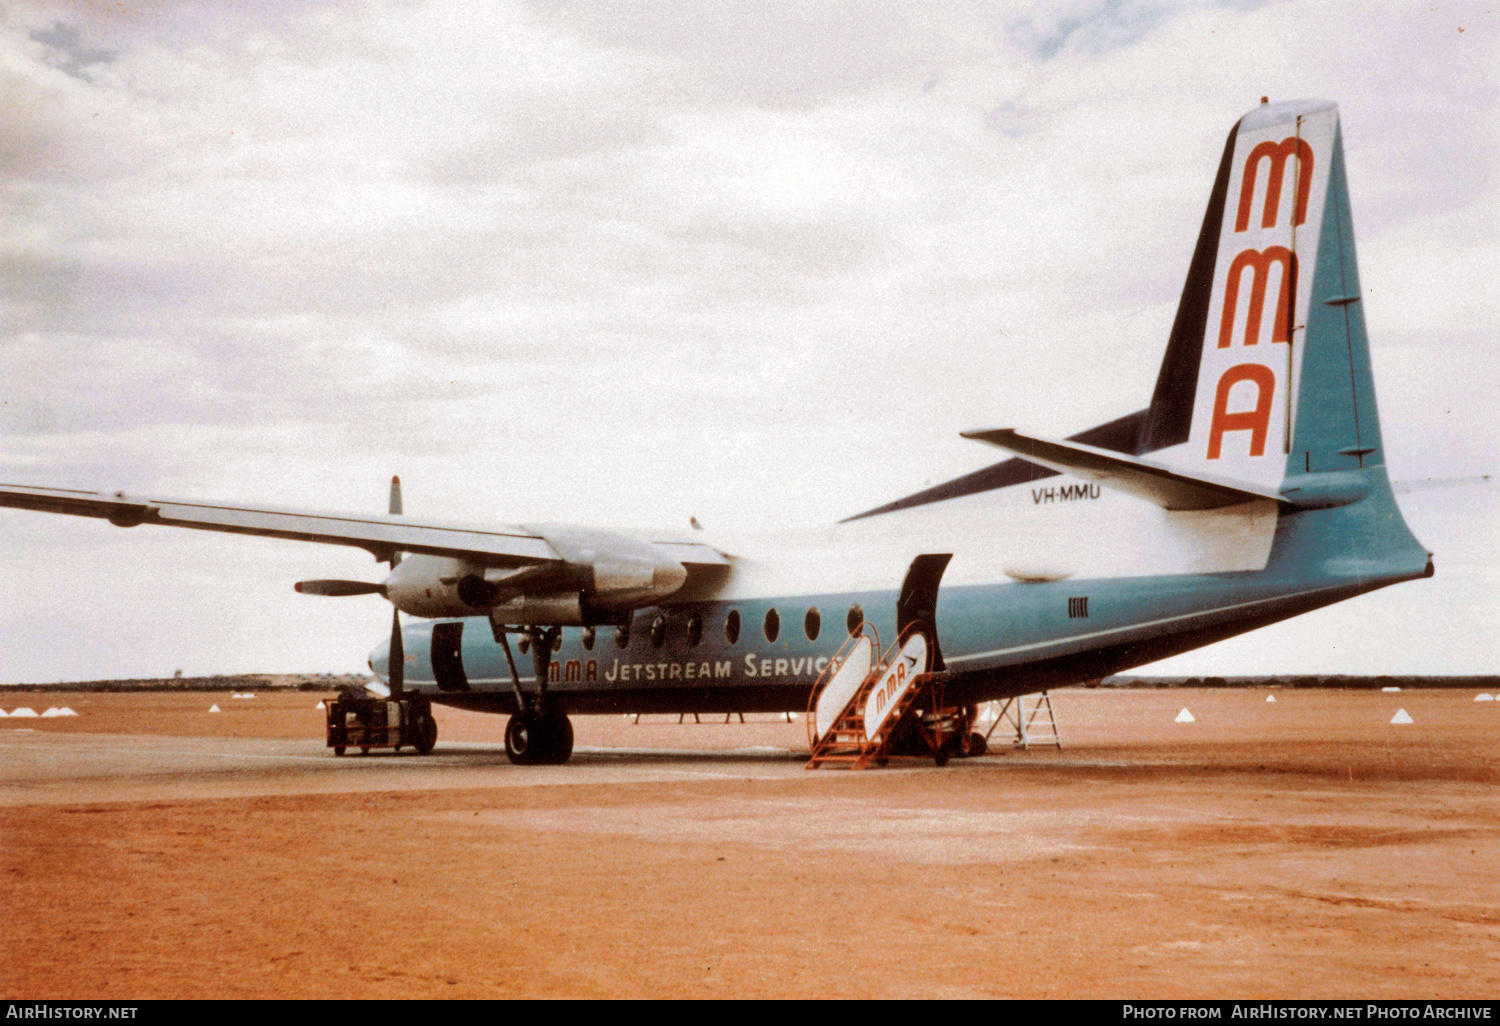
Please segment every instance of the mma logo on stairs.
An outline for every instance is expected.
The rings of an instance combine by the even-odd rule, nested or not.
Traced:
[[[829,764],[843,764],[852,769],[866,769],[870,764],[883,765],[893,756],[916,754],[908,751],[893,752],[891,742],[897,728],[908,721],[939,765],[945,764],[953,749],[953,739],[968,728],[964,710],[943,708],[942,691],[938,676],[930,672],[933,648],[926,634],[912,625],[902,634],[901,640],[878,658],[879,642],[873,628],[867,625],[844,643],[815,686],[808,715],[810,758],[806,768],[813,769]]]

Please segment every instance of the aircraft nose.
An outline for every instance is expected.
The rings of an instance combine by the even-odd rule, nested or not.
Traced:
[[[389,672],[389,659],[390,643],[389,639],[385,639],[374,647],[371,651],[368,658],[368,664],[372,672],[383,681],[388,680]]]

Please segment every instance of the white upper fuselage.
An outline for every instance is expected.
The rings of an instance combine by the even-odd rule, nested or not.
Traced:
[[[944,576],[944,587],[1084,578],[1090,579],[1259,570],[1267,565],[1277,517],[1276,503],[1267,501],[1211,511],[1172,511],[1064,474],[1035,481],[806,531],[736,537],[702,534],[703,540],[731,556],[733,571],[714,599],[727,600],[897,588],[914,556],[924,553],[950,553],[954,556]]]

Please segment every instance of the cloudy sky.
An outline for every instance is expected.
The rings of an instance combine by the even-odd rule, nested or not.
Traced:
[[[735,531],[827,522],[994,461],[994,451],[956,437],[971,426],[1012,425],[1063,435],[1146,405],[1226,130],[1260,98],[1328,97],[1340,102],[1382,415],[1394,478],[1414,480],[1500,471],[1500,289],[1500,14],[1488,3],[900,2],[619,2],[42,4],[22,1],[0,13],[0,480],[381,512],[390,473],[404,477],[408,511],[463,521],[559,520],[622,526],[703,522]],[[0,511],[0,682],[231,672],[357,670],[386,627],[384,602],[296,596],[301,577],[379,577],[360,552]],[[1158,672],[1495,672],[1500,501],[1493,486],[1465,486],[1402,496],[1417,535],[1437,553],[1440,574],[1162,664]]]

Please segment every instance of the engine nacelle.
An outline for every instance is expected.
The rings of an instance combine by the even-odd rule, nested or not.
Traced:
[[[532,527],[560,555],[562,562],[509,568],[486,567],[456,558],[410,554],[394,568],[384,584],[387,596],[404,613],[429,618],[492,615],[498,622],[541,625],[583,625],[616,622],[623,613],[660,602],[680,589],[688,577],[685,566],[650,543],[610,532],[582,528]]]
[[[393,570],[385,582],[387,598],[401,611],[416,616],[432,618],[476,615],[480,610],[464,601],[459,591],[468,593],[471,589],[462,586],[468,578],[478,576],[482,582],[484,569],[455,558],[426,555],[408,555]]]
[[[582,585],[586,607],[601,611],[625,611],[657,603],[679,590],[687,580],[687,570],[681,563],[649,543],[611,532],[586,528],[532,525],[528,528],[542,536],[583,580]]]
[[[577,591],[569,593],[516,596],[503,603],[493,606],[489,613],[495,622],[516,625],[563,626],[581,626],[599,623],[598,619],[586,605],[581,594]]]

